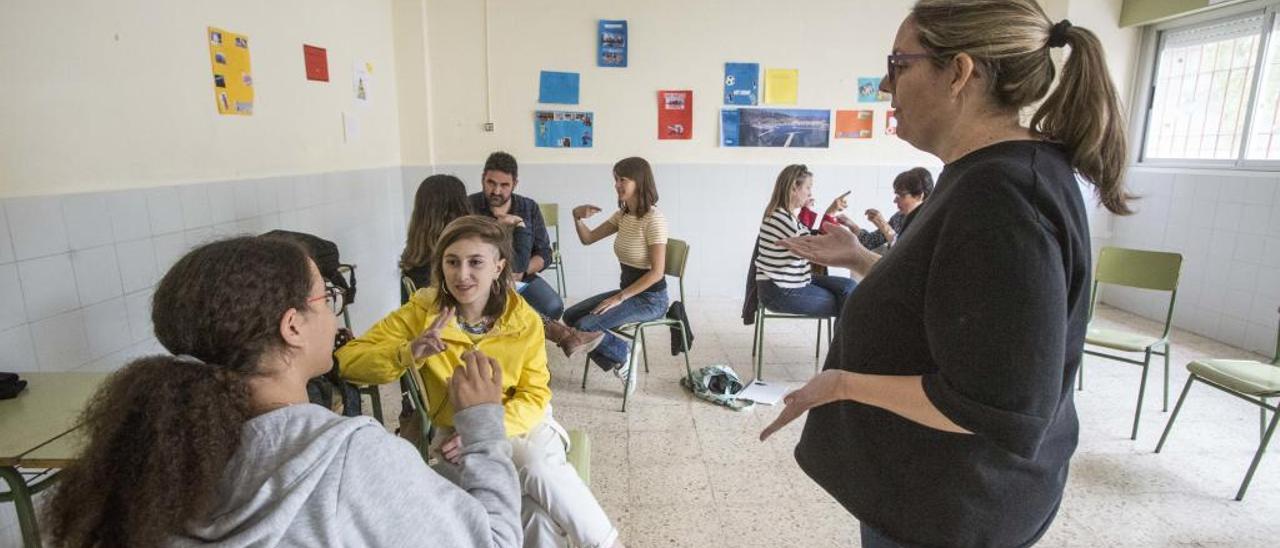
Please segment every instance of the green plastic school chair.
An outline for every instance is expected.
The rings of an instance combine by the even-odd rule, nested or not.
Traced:
[[[659,327],[678,327],[681,335],[684,361],[688,378],[693,379],[688,352],[689,344],[685,336],[689,328],[682,320],[664,317],[655,320],[625,324],[611,330],[616,334],[633,342],[631,346],[629,361],[633,363],[638,346],[644,354],[643,360],[645,373],[649,372],[649,365],[645,331],[650,328]],[[682,240],[672,238],[667,241],[665,275],[677,278],[681,303],[686,303],[684,283],[685,272],[689,251],[689,244]],[[622,411],[625,412],[632,386],[636,381],[636,369],[633,365],[628,374],[623,395]],[[586,390],[588,374],[591,368],[589,355],[584,362],[582,389]]]
[[[1113,247],[1104,247],[1099,254],[1092,290],[1089,313],[1091,323],[1096,302],[1099,284],[1105,284],[1169,292],[1169,302],[1162,333],[1157,337],[1120,330],[1089,326],[1086,335],[1085,344],[1128,353],[1143,353],[1143,359],[1139,360],[1086,347],[1083,353],[1143,367],[1131,435],[1131,439],[1136,439],[1151,357],[1154,353],[1164,358],[1164,373],[1163,412],[1168,410],[1168,386],[1171,345],[1169,337],[1182,260],[1181,254]],[[1083,363],[1078,373],[1079,390],[1083,390]]]
[[[556,289],[563,299],[566,295],[566,288],[563,268],[563,262],[560,250],[560,234],[558,220],[558,203],[541,203],[539,207],[545,224],[550,231],[554,233],[554,237],[551,242],[552,252],[552,259],[550,264],[544,266],[544,272],[554,271],[556,276]]]
[[[774,312],[767,309],[761,300],[756,309],[752,353],[754,360],[754,371],[756,380],[763,380],[763,358],[765,333],[764,324],[766,319],[805,320],[816,320],[818,325],[817,336],[815,344],[814,371],[817,375],[821,366],[819,362],[824,321],[826,326],[829,349],[834,335],[832,317],[814,316]]]
[[[1275,354],[1269,363],[1249,360],[1214,359],[1196,360],[1186,364],[1190,375],[1154,452],[1160,452],[1178,415],[1192,384],[1197,381],[1237,397],[1259,407],[1260,415],[1260,442],[1258,448],[1235,497],[1237,501],[1242,500],[1264,453],[1280,421],[1280,413],[1276,405],[1268,404],[1267,398],[1280,396],[1280,330],[1278,330]],[[1272,411],[1272,420],[1267,421],[1267,410]]]

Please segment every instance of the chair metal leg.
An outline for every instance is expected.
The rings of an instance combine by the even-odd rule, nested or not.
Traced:
[[[650,372],[647,348],[647,343],[645,336],[644,329],[638,329],[639,333],[639,341],[641,349],[643,353],[644,363],[644,370],[646,374]]]
[[[1267,422],[1267,410],[1264,406],[1259,408],[1260,414],[1260,438],[1265,435],[1265,430]],[[1266,398],[1260,398],[1261,402],[1265,405],[1268,403]]]
[[[764,326],[765,319],[764,314],[758,312],[756,330],[755,372],[755,379],[763,382],[763,351],[765,331]]]
[[[584,368],[581,388],[585,392],[587,385],[587,378],[588,374],[591,364],[589,355],[584,361]]]
[[[1192,373],[1188,379],[1181,394],[1176,403],[1174,409],[1155,449],[1155,453],[1159,453],[1168,436],[1179,413],[1185,399],[1193,383],[1197,377]]]
[[[1163,399],[1162,412],[1168,412],[1169,381],[1171,344],[1166,342],[1164,350],[1164,378]]]
[[[1136,440],[1143,400],[1145,393],[1146,382],[1149,370],[1149,364],[1152,351],[1148,348],[1145,354],[1144,362],[1142,366],[1142,372],[1139,393],[1136,407],[1134,421],[1131,436],[1131,440]]]
[[[1277,424],[1280,420],[1280,413],[1273,413],[1273,417],[1268,427],[1265,432],[1244,479],[1234,500],[1241,501],[1250,483],[1271,438],[1276,430]]]
[[[370,385],[368,388],[368,393],[370,397],[373,416],[380,424],[385,424],[381,402],[380,389],[379,385]]]
[[[1077,371],[1077,391],[1083,391],[1083,381],[1084,361],[1082,355],[1082,360],[1080,365]]]
[[[691,387],[693,382],[691,367],[689,357],[689,346],[686,331],[686,325],[681,321],[680,330],[681,338],[684,345],[682,348],[682,352],[686,368],[686,373]]]
[[[815,344],[815,351],[814,370],[816,375],[819,369],[819,365],[821,342],[823,330],[823,320],[819,319],[817,322],[817,338]]]
[[[5,466],[0,468],[0,478],[6,482],[12,495],[18,520],[24,548],[38,548],[42,546],[35,508],[32,499],[32,491],[21,474],[13,467]]]

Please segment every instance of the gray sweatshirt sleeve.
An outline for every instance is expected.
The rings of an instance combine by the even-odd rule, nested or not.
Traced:
[[[468,408],[455,415],[456,426],[463,436],[463,476],[459,487],[429,468],[411,444],[378,428],[366,428],[352,437],[338,498],[339,522],[343,525],[341,545],[403,546],[521,547],[523,540],[520,518],[520,490],[502,420],[502,406],[493,404]]]

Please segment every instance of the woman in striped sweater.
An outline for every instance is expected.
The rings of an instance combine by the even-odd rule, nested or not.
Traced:
[[[612,168],[619,209],[595,228],[589,228],[584,220],[602,211],[596,205],[581,205],[573,209],[575,228],[582,245],[589,245],[616,234],[613,249],[621,267],[620,288],[588,298],[565,311],[563,321],[580,331],[605,333],[602,339],[589,355],[593,363],[617,376],[628,394],[634,392],[635,387],[630,360],[632,356],[628,342],[608,330],[629,323],[653,320],[663,316],[669,305],[665,277],[668,230],[665,216],[657,209],[658,194],[650,164],[642,158],[632,157],[617,162]]]
[[[813,174],[803,165],[788,165],[778,176],[771,199],[763,217],[758,236],[755,262],[757,291],[761,302],[769,311],[827,317],[838,316],[845,299],[854,289],[856,282],[846,277],[818,275],[811,274],[811,263],[778,245],[778,240],[811,234],[810,230],[799,221],[797,215],[801,207],[812,198]]]

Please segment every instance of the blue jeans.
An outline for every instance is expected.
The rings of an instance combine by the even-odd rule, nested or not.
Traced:
[[[803,287],[795,288],[782,288],[768,280],[757,280],[758,299],[767,309],[774,312],[821,317],[838,317],[844,302],[857,285],[855,281],[845,277],[817,275],[812,277],[811,283]]]
[[[666,291],[645,292],[627,299],[617,306],[599,315],[590,313],[600,302],[618,293],[620,290],[613,290],[586,299],[569,308],[564,314],[564,321],[575,328],[584,331],[604,331],[604,337],[599,346],[589,354],[590,360],[606,371],[611,370],[625,362],[630,352],[630,345],[626,340],[608,331],[624,324],[654,320],[664,316],[668,306],[668,297]]]
[[[887,537],[878,531],[863,524],[860,526],[861,546],[864,548],[901,548],[904,546]]]
[[[541,315],[552,320],[559,320],[564,313],[564,304],[562,299],[550,285],[544,279],[535,276],[527,280],[527,284],[520,293],[530,306]]]

